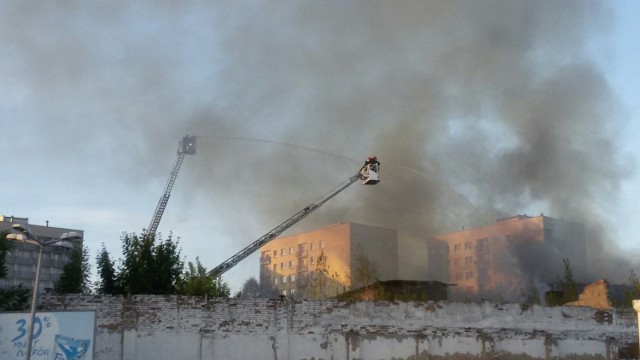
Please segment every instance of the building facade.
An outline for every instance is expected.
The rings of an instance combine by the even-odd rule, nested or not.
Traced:
[[[429,270],[434,275],[434,279],[454,284],[450,289],[450,299],[479,298],[509,301],[522,299],[535,290],[539,293],[546,291],[547,284],[555,282],[562,274],[565,259],[569,260],[575,274],[580,275],[586,273],[587,251],[584,225],[578,223],[542,216],[531,217],[526,215],[519,215],[513,217],[497,220],[495,224],[436,236],[429,240]]]
[[[16,241],[11,241],[12,248],[5,258],[5,265],[8,275],[0,280],[0,288],[6,289],[21,284],[32,290],[35,277],[39,249],[38,245]],[[39,293],[53,290],[62,272],[63,267],[69,260],[72,249],[67,247],[53,245],[43,247],[39,285]],[[21,218],[10,216],[0,216],[0,232],[12,232],[11,227],[15,224],[28,225],[32,234],[42,241],[49,241],[60,238],[62,234],[71,231],[76,232],[82,239],[84,234],[82,230],[53,227],[47,225],[33,225],[28,223],[28,218]],[[82,240],[70,240],[74,247],[82,247]]]
[[[270,289],[272,293],[301,298],[308,297],[318,297],[310,294],[322,273],[328,278],[326,283],[322,284],[323,295],[328,297],[350,289],[354,278],[353,270],[365,261],[369,261],[371,270],[375,269],[379,280],[396,280],[398,273],[398,247],[397,230],[352,223],[341,223],[324,227],[316,230],[278,238],[271,241],[260,249],[260,281],[263,289]]]

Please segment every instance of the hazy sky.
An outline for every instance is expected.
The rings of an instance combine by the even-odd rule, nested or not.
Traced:
[[[395,228],[404,236],[420,238],[431,233],[484,224],[502,215],[541,214],[584,222],[598,244],[615,245],[630,254],[640,250],[638,170],[640,126],[640,45],[640,3],[633,1],[441,1],[205,2],[59,2],[8,1],[0,3],[0,120],[3,131],[0,214],[28,217],[31,223],[82,229],[93,258],[103,242],[115,258],[120,258],[120,234],[147,228],[175,160],[178,141],[186,134],[198,135],[197,155],[187,155],[158,232],[179,237],[183,256],[192,262],[197,255],[208,269],[214,267],[354,173],[368,155],[377,155],[382,163],[383,182],[374,187],[354,185],[288,232],[298,232],[333,223],[350,221]],[[255,254],[224,275],[235,291],[247,277],[258,274],[258,260]]]

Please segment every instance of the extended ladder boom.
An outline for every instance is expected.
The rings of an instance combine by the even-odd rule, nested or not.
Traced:
[[[155,236],[155,234],[167,205],[169,198],[180,168],[186,154],[196,154],[195,145],[195,136],[189,136],[187,135],[180,141],[178,149],[178,156],[172,170],[163,194],[160,199],[153,216],[147,231],[147,235],[151,236]]]
[[[239,252],[210,271],[210,275],[216,277],[221,275],[233,267],[242,260],[281,234],[286,230],[317,209],[329,200],[344,190],[358,180],[363,180],[364,184],[376,184],[379,180],[378,175],[379,163],[376,159],[376,163],[369,163],[369,161],[354,175],[348,178],[317,200],[304,208],[282,223],[243,249]]]

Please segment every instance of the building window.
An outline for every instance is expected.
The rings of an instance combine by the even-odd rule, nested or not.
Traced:
[[[472,248],[472,243],[470,242],[465,242],[465,248],[464,246],[465,250],[473,249]]]
[[[289,279],[291,283],[295,282],[296,278],[295,274],[291,274]]]
[[[286,290],[282,290],[282,295],[286,296],[287,294],[287,290],[285,289]]]
[[[298,256],[306,256],[306,243],[304,244],[298,244]]]
[[[323,239],[321,242],[320,240],[320,249],[324,249],[326,247],[326,243]]]
[[[309,261],[312,266],[314,263],[314,257],[310,257]]]
[[[295,295],[296,291],[295,289],[290,289],[290,293],[291,295]]]
[[[473,272],[467,272],[466,275],[466,279],[472,279],[474,276]]]
[[[454,247],[454,252],[456,252],[460,251],[461,245],[459,244],[455,244]]]
[[[277,271],[277,264],[274,264],[273,266],[273,270],[274,272]]]
[[[473,258],[469,256],[467,257],[465,257],[465,264],[467,264],[468,265],[473,263]]]
[[[314,251],[315,248],[314,243],[310,243],[310,251]]]
[[[456,277],[455,275],[456,280],[462,280],[463,276],[463,274],[461,273],[456,273]]]
[[[261,253],[261,264],[265,265],[269,265],[271,259],[269,253],[270,255],[270,251],[265,251]],[[59,255],[55,253],[53,257],[55,262],[57,262],[59,259]]]
[[[275,285],[278,285],[279,281],[279,279],[277,276],[274,280]]]
[[[285,269],[285,263],[283,262],[281,263],[280,264],[280,269],[283,270]]]
[[[289,254],[292,255],[294,254],[294,247],[290,247],[289,250]]]
[[[289,268],[292,269],[294,268],[294,263],[293,261],[289,261]]]
[[[454,261],[454,265],[456,266],[460,265],[460,258],[455,258]]]
[[[283,284],[287,283],[287,276],[282,276],[282,282]]]
[[[278,251],[276,250],[273,251],[273,256],[274,258],[278,256]]]
[[[286,250],[287,249],[283,248],[281,250],[281,256],[285,256],[286,254]]]

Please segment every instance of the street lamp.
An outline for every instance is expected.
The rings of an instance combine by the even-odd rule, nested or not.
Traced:
[[[59,239],[55,239],[48,241],[43,241],[29,231],[29,229],[21,224],[15,224],[11,227],[22,234],[17,234],[13,233],[6,236],[7,240],[19,241],[25,243],[33,244],[39,246],[39,250],[31,304],[30,316],[30,320],[27,337],[27,350],[25,360],[31,360],[32,342],[34,328],[35,316],[37,304],[37,296],[39,284],[40,273],[42,253],[45,246],[49,246],[59,244],[64,247],[73,248],[73,245],[66,240],[79,240],[83,238],[75,232],[71,232],[63,233]]]

